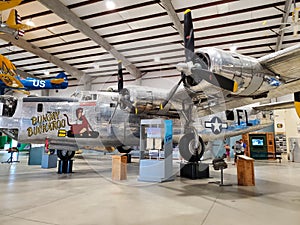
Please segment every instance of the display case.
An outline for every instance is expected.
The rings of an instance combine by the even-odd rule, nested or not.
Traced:
[[[173,163],[172,152],[173,148],[172,137],[172,120],[154,119],[150,119],[148,120],[141,120],[140,139],[140,161],[139,176],[138,180],[143,181],[160,182],[174,180],[173,171]]]

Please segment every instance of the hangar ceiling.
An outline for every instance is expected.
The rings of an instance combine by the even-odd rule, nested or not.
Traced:
[[[82,85],[82,80],[91,77],[94,84],[100,84],[104,82],[115,83],[118,60],[122,60],[123,66],[124,81],[132,81],[138,78],[145,79],[180,76],[179,72],[175,70],[176,63],[184,61],[184,50],[182,36],[183,13],[188,8],[192,10],[195,34],[195,47],[217,47],[227,50],[233,46],[237,46],[237,52],[248,56],[259,57],[274,52],[278,48],[284,48],[299,43],[300,35],[294,36],[291,24],[293,10],[300,0],[296,1],[270,0],[172,0],[74,0],[23,0],[22,4],[16,7],[23,21],[31,20],[36,24],[34,28],[27,31],[23,37],[18,40],[7,34],[0,34],[0,53],[9,58],[22,73],[43,79],[54,77],[58,72],[66,71],[71,86]],[[107,1],[114,1],[115,9],[107,9]],[[1,13],[3,18],[7,18],[9,9]]]

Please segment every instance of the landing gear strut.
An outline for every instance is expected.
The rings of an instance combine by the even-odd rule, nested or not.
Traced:
[[[72,173],[73,160],[71,159],[74,157],[75,153],[75,151],[59,150],[57,150],[57,155],[60,159],[59,161],[58,172],[59,174],[64,173]]]

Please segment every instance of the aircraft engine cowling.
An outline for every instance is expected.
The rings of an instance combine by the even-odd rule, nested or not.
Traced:
[[[238,88],[236,94],[250,95],[256,92],[261,86],[268,76],[275,77],[275,75],[268,71],[265,71],[257,59],[235,53],[233,52],[224,51],[220,49],[212,48],[202,48],[195,52],[195,55],[193,59],[193,67],[195,68],[200,67],[200,68],[222,76],[235,81],[238,83]],[[192,67],[191,73],[186,79],[186,83],[191,86],[199,85],[202,80],[201,73],[193,73],[193,69]]]
[[[167,96],[167,92],[163,92],[163,93],[159,90],[154,88],[142,87],[138,87],[137,86],[133,87],[124,88],[125,91],[126,89],[126,101],[131,103],[130,104],[134,107],[135,107],[138,112],[138,113],[147,112],[151,110],[158,109],[159,109],[162,102]]]

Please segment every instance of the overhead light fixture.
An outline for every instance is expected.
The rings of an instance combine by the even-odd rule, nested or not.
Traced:
[[[112,10],[115,9],[116,5],[114,1],[112,0],[106,0],[105,3],[108,10]]]
[[[100,67],[99,63],[96,62],[92,64],[93,68],[95,69],[99,69]]]
[[[33,22],[31,18],[29,19],[24,23],[28,26],[31,27],[35,27],[35,23]]]
[[[45,72],[44,70],[44,75],[48,75],[46,76],[50,75],[50,73],[47,69]]]
[[[162,61],[161,60],[159,56],[155,56],[154,58],[154,62],[158,63]]]
[[[233,45],[229,48],[230,50],[230,52],[236,52],[237,48],[237,46]]]

